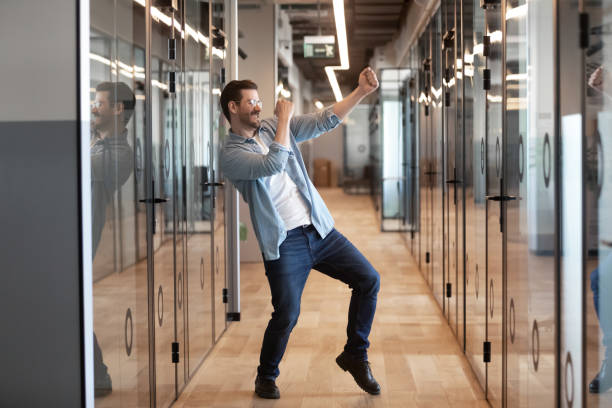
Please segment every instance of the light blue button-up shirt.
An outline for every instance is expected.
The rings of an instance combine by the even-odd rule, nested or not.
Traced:
[[[342,122],[329,108],[321,112],[293,117],[290,122],[290,149],[274,141],[276,136],[277,118],[262,120],[258,133],[260,139],[270,150],[265,156],[260,146],[251,138],[245,138],[230,131],[220,155],[220,163],[223,173],[234,185],[248,204],[253,227],[265,260],[274,260],[279,258],[279,247],[286,237],[287,233],[284,223],[273,203],[270,193],[270,176],[285,170],[297,187],[309,207],[313,225],[323,239],[333,229],[334,221],[322,199],[309,178],[297,143],[307,141],[333,129]]]

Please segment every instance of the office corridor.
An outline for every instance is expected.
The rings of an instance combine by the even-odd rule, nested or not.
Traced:
[[[284,359],[280,366],[281,374],[277,381],[281,394],[281,400],[261,400],[254,395],[253,389],[262,337],[272,309],[268,287],[262,263],[241,264],[242,321],[232,324],[174,406],[179,407],[371,407],[469,407],[488,406],[473,374],[450,329],[413,260],[407,257],[407,251],[401,233],[381,233],[370,195],[346,195],[339,189],[323,189],[321,193],[336,221],[336,227],[359,248],[381,274],[381,288],[378,299],[378,306],[370,339],[371,345],[369,356],[373,372],[382,387],[381,396],[371,396],[360,390],[348,373],[343,372],[333,361],[343,348],[350,290],[342,284],[312,270],[303,295],[300,319],[292,334]]]

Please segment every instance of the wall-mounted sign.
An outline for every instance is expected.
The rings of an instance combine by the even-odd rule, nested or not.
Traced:
[[[335,36],[304,36],[304,58],[334,58],[335,51],[334,53]]]

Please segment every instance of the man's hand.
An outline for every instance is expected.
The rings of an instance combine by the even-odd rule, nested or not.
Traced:
[[[371,93],[378,88],[379,84],[375,73],[370,67],[366,67],[360,74],[359,79],[358,86],[361,91],[366,95]]]
[[[294,107],[292,102],[283,99],[279,99],[276,104],[274,113],[278,117],[279,121],[285,121],[289,122],[293,115],[293,111]]]

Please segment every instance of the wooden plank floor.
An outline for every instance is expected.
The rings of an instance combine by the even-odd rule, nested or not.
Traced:
[[[302,408],[313,407],[488,407],[481,389],[452,333],[407,250],[403,238],[397,233],[382,233],[370,197],[345,195],[340,189],[322,189],[321,193],[336,220],[336,227],[359,248],[381,274],[381,289],[378,296],[378,305],[370,340],[369,357],[374,374],[383,389],[380,396],[372,396],[359,389],[349,374],[342,371],[335,363],[335,358],[342,350],[346,337],[345,331],[350,292],[343,284],[313,270],[304,291],[299,322],[292,333],[286,353],[280,367],[281,373],[277,381],[281,394],[281,400],[262,400],[254,395],[254,381],[263,334],[271,313],[270,294],[262,263],[241,264],[241,322],[233,323],[213,350],[174,406],[179,407],[280,407]]]

